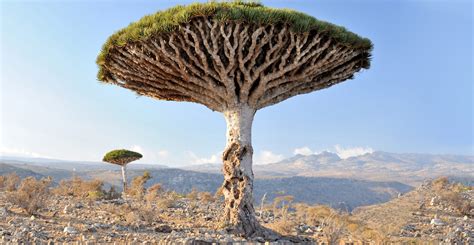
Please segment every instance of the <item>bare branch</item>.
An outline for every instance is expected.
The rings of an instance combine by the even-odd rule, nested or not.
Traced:
[[[106,67],[113,75],[112,83],[129,88],[141,94],[156,98],[169,100],[190,101],[203,104],[214,110],[222,111],[244,104],[252,108],[259,109],[279,102],[296,95],[328,87],[349,78],[368,64],[369,50],[358,50],[342,45],[321,33],[314,31],[303,33],[290,32],[288,25],[261,25],[229,21],[226,23],[201,17],[197,17],[180,26],[176,31],[113,50],[110,60]]]

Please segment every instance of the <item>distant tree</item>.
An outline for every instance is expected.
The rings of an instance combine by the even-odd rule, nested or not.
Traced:
[[[120,165],[122,169],[123,191],[125,192],[127,187],[126,172],[126,165],[143,157],[142,156],[141,154],[136,152],[123,149],[118,149],[120,150],[114,150],[109,152],[103,157],[103,161],[109,163],[113,164]]]

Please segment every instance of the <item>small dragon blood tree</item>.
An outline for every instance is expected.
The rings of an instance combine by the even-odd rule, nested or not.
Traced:
[[[103,161],[106,162],[113,164],[120,165],[122,169],[123,191],[125,193],[127,185],[126,165],[143,157],[142,156],[141,154],[136,152],[123,149],[118,149],[120,150],[114,150],[109,152],[103,157]]]
[[[251,131],[253,119],[257,110],[280,102],[294,96],[326,88],[353,77],[355,72],[369,68],[372,45],[371,41],[348,31],[342,27],[318,20],[305,14],[290,10],[269,8],[258,3],[237,1],[233,2],[218,2],[196,3],[185,6],[178,6],[146,16],[109,37],[97,59],[99,80],[131,90],[138,94],[161,100],[194,102],[202,104],[212,110],[223,113],[227,123],[227,142],[223,155],[223,167],[224,181],[222,189],[225,198],[224,219],[223,225],[234,233],[245,237],[266,236],[265,229],[257,222],[253,205],[253,184]]]

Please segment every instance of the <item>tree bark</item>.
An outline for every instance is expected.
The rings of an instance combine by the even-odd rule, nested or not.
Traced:
[[[126,169],[126,165],[122,165],[121,167],[122,171],[123,189],[123,193],[125,193],[127,185]]]
[[[254,115],[256,111],[246,105],[241,106],[224,112],[227,124],[227,140],[226,147],[223,153],[223,166],[224,182],[221,189],[225,199],[225,206],[223,219],[224,225],[228,230],[235,234],[247,237],[255,236],[261,229],[255,215],[253,204],[253,184],[252,157],[253,151],[251,143],[251,131]]]

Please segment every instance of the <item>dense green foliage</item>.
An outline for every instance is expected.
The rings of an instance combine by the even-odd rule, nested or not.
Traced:
[[[142,158],[142,156],[141,154],[136,152],[123,149],[118,149],[120,150],[114,150],[109,152],[103,157],[103,161],[106,162],[114,163],[118,162],[123,159],[134,159],[136,160]]]
[[[292,31],[301,33],[315,30],[325,34],[342,44],[361,49],[372,49],[372,43],[368,38],[363,38],[347,30],[343,27],[339,26],[323,21],[318,20],[311,16],[289,9],[279,9],[266,7],[259,3],[253,2],[236,1],[228,2],[218,2],[212,1],[207,3],[195,3],[188,5],[179,5],[169,9],[145,16],[136,22],[110,36],[102,48],[102,50],[97,59],[97,63],[100,67],[98,75],[98,80],[105,80],[105,75],[102,66],[105,62],[110,51],[115,47],[121,47],[133,42],[142,41],[154,35],[173,31],[181,24],[188,22],[194,17],[203,16],[207,16],[220,21],[239,21],[257,24],[286,24],[290,26]]]

